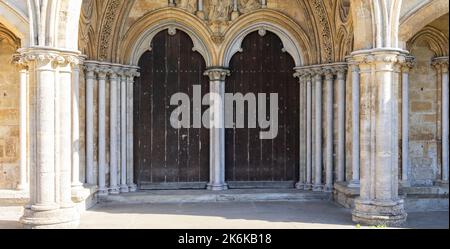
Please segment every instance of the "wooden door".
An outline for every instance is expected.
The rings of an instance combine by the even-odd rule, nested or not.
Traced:
[[[209,131],[205,129],[176,129],[171,126],[170,117],[177,106],[170,106],[170,99],[174,93],[184,93],[190,96],[192,107],[193,85],[201,85],[203,94],[209,92],[209,79],[203,75],[206,68],[205,61],[199,53],[193,51],[193,42],[187,34],[178,30],[175,35],[171,35],[166,30],[157,34],[152,41],[151,50],[145,53],[140,60],[141,76],[134,87],[134,138],[135,178],[141,189],[184,189],[205,188],[209,178]]]
[[[226,129],[226,179],[231,188],[293,188],[299,177],[299,82],[293,77],[295,64],[291,56],[283,50],[282,41],[274,34],[269,32],[264,36],[260,36],[257,31],[248,35],[242,45],[243,53],[238,53],[232,58],[230,66],[231,77],[227,79],[226,88],[226,93],[240,93],[244,94],[251,93],[266,93],[268,97],[270,93],[279,93],[279,129],[278,136],[272,140],[260,140],[260,129]]]

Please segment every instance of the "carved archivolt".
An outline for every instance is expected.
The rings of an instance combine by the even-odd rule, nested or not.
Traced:
[[[318,31],[320,35],[323,46],[324,59],[326,63],[329,63],[333,61],[333,44],[330,24],[328,19],[328,15],[324,6],[322,0],[313,0],[311,3],[314,14],[318,20],[318,24],[319,24],[321,30]]]
[[[449,41],[448,37],[444,33],[437,29],[431,26],[426,26],[409,40],[407,44],[407,50],[411,51],[412,48],[417,41],[421,40],[425,40],[428,45],[429,49],[434,53],[436,57],[448,56],[449,46],[448,48]]]
[[[16,50],[20,48],[21,46],[21,40],[14,34],[2,24],[0,22],[0,42],[5,41],[12,47]]]
[[[111,36],[113,32],[113,29],[114,23],[118,15],[118,10],[120,6],[121,2],[120,0],[111,0],[108,5],[106,11],[104,21],[100,35],[99,50],[99,60],[103,60],[107,59],[108,54],[108,50],[110,45]]]

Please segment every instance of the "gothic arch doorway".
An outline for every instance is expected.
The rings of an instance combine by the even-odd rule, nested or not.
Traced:
[[[231,188],[293,188],[298,179],[299,173],[299,83],[293,76],[295,63],[291,55],[287,53],[280,38],[274,33],[267,31],[255,31],[246,36],[242,44],[242,52],[236,54],[231,58],[230,65],[231,76],[227,79],[226,88],[226,93],[240,93],[244,94],[251,93],[267,93],[267,105],[272,104],[269,100],[270,93],[277,93],[279,102],[278,123],[278,136],[272,140],[260,140],[261,129],[251,129],[247,127],[243,129],[226,129],[226,180]],[[249,112],[247,105],[245,113]]]
[[[176,129],[171,126],[170,117],[176,106],[170,106],[170,97],[176,93],[183,93],[189,95],[192,102],[194,85],[201,85],[202,93],[209,93],[209,79],[203,75],[206,69],[205,61],[200,53],[193,51],[194,44],[189,35],[180,30],[169,29],[160,32],[151,40],[151,49],[143,54],[139,62],[141,70],[141,76],[134,87],[134,137],[135,178],[140,189],[204,189],[209,179],[209,131],[203,128],[199,129]]]

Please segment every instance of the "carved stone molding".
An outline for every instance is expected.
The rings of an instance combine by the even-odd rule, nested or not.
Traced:
[[[322,0],[313,0],[312,3],[313,10],[314,14],[317,18],[321,29],[319,33],[321,34],[322,38],[325,60],[325,61],[329,63],[333,61],[333,45],[330,25],[328,19],[328,15],[324,6]]]

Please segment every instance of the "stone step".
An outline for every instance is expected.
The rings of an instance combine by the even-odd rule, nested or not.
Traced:
[[[144,191],[133,193],[125,193],[118,195],[111,195],[99,197],[99,201],[105,203],[139,204],[166,203],[192,203],[215,202],[248,202],[271,201],[311,201],[330,200],[332,194],[321,192],[314,192],[295,190],[282,190],[278,189],[274,190],[232,190],[216,192],[201,190],[178,190],[156,191]]]
[[[6,190],[0,190],[0,206],[23,206],[28,203],[29,199],[29,193],[26,191]]]

